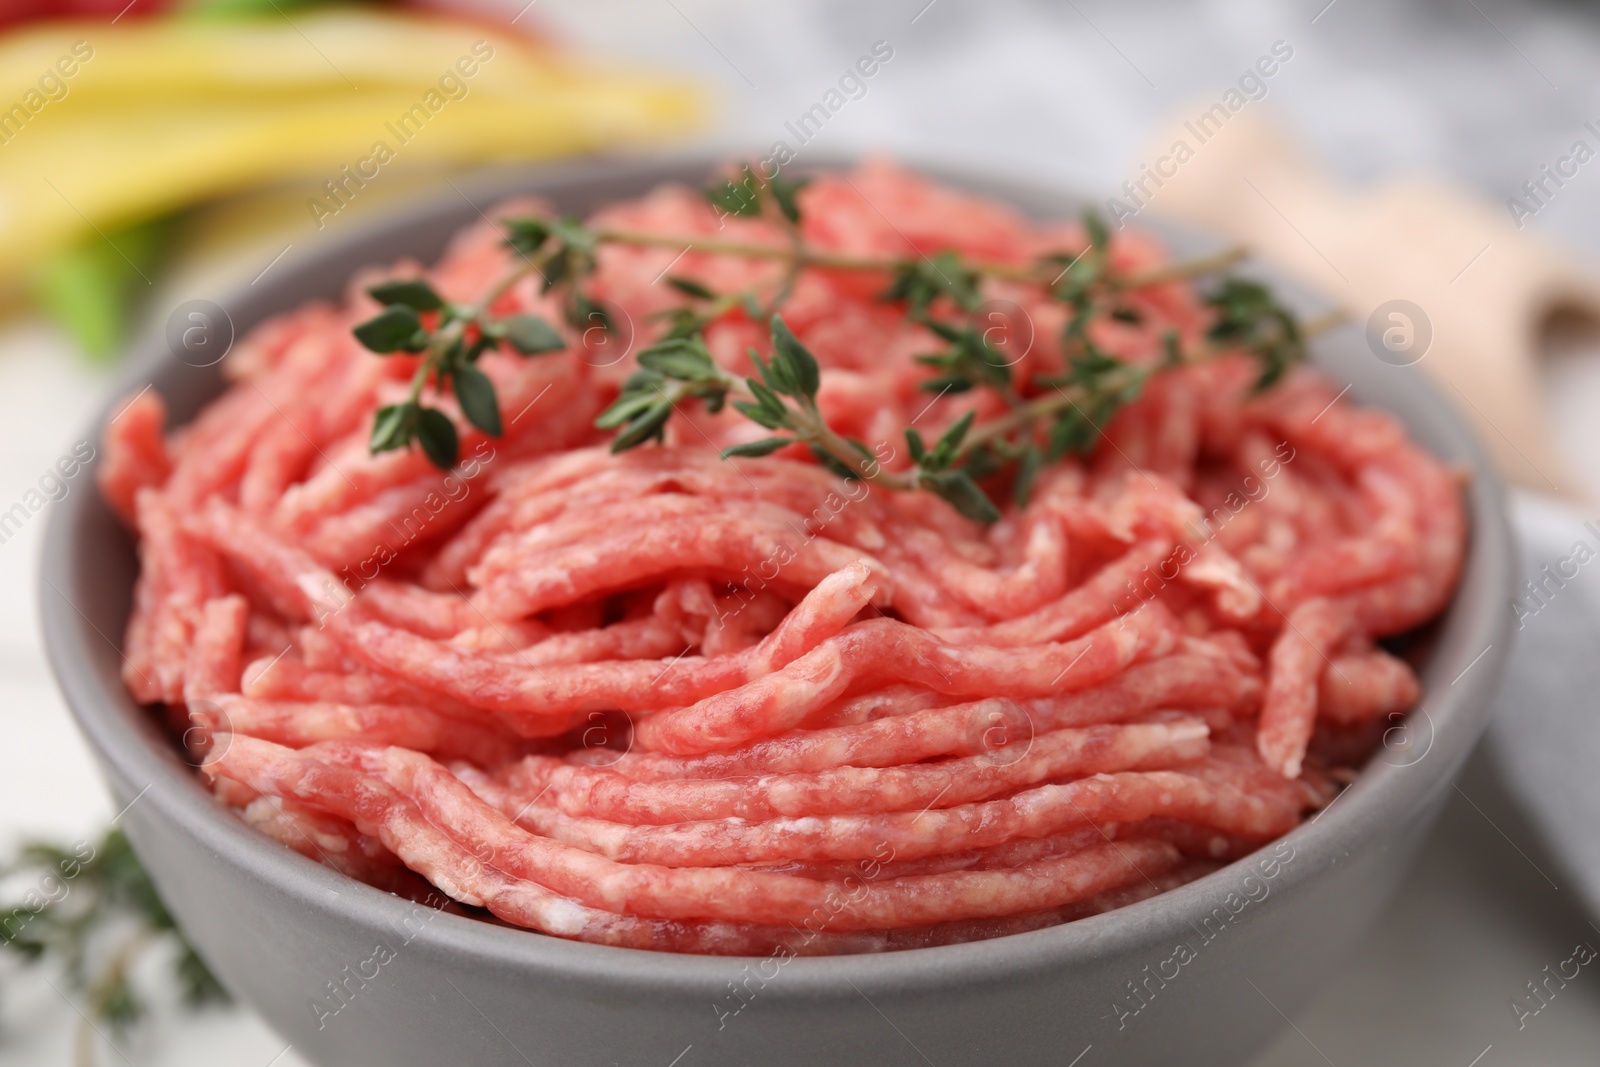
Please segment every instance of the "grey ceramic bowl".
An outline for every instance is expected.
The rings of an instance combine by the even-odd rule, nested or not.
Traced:
[[[130,539],[95,493],[73,493],[54,509],[43,565],[43,618],[50,661],[124,813],[121,822],[184,931],[232,991],[257,1009],[307,1060],[332,1067],[416,1065],[789,1065],[1234,1064],[1262,1045],[1313,992],[1380,912],[1438,813],[1452,780],[1484,727],[1509,638],[1512,549],[1496,478],[1462,422],[1416,372],[1380,363],[1348,329],[1317,343],[1317,359],[1360,400],[1392,410],[1436,455],[1470,470],[1471,549],[1455,602],[1427,637],[1421,665],[1427,706],[1330,809],[1277,844],[1201,880],[1139,904],[1060,927],[991,941],[875,956],[769,961],[668,955],[574,943],[423,908],[349,880],[267,840],[219,807],[117,678],[136,562]],[[669,180],[702,181],[710,162],[613,161],[488,175],[320,244],[238,292],[214,295],[240,330],[309,299],[339,294],[353,269],[410,254],[429,261],[452,233],[510,191],[536,191],[574,212]],[[133,359],[132,389],[152,381],[182,423],[221,387],[217,371],[176,360],[159,338]],[[1071,213],[1073,202],[1052,191],[956,177],[1045,218]]]

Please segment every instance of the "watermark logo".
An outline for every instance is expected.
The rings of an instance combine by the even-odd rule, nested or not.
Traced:
[[[1522,195],[1507,198],[1506,205],[1511,218],[1519,230],[1525,228],[1528,218],[1535,216],[1555,198],[1568,182],[1578,177],[1581,168],[1596,156],[1596,151],[1587,139],[1579,138],[1573,142],[1567,154],[1557,157],[1554,164],[1545,163],[1531,179],[1523,182],[1519,190]],[[1600,142],[1600,128],[1593,120],[1583,122],[1583,128]]]
[[[0,510],[0,544],[5,544],[19,533],[33,515],[39,513],[48,503],[60,501],[70,492],[72,481],[96,455],[95,449],[87,441],[81,440],[75,443],[70,453],[60,456],[52,467],[47,467],[37,480],[36,486],[26,489],[19,500]]]
[[[313,605],[313,618],[320,629],[329,616],[343,609],[360,589],[373,580],[407,548],[428,532],[437,528],[432,525],[448,508],[459,505],[470,494],[470,483],[488,469],[497,457],[493,446],[483,440],[474,450],[473,454],[462,459],[455,470],[445,473],[436,488],[428,492],[417,501],[409,514],[391,517],[387,523],[394,536],[377,542],[369,553],[357,562],[343,566],[337,576],[327,582]]]
[[[328,219],[341,213],[370,182],[378,178],[383,168],[396,158],[400,149],[419,136],[427,125],[451,103],[465,100],[470,94],[470,80],[496,55],[493,46],[487,40],[479,40],[451,66],[438,75],[435,87],[430,87],[406,110],[384,125],[386,136],[375,139],[367,155],[341,167],[335,175],[322,183],[323,195],[308,197],[307,207],[319,230],[326,228]]]
[[[609,768],[621,761],[631,750],[634,738],[633,720],[628,713],[610,706],[597,703],[586,711],[578,726],[580,746],[584,752],[583,763],[592,767]]]
[[[1582,568],[1600,554],[1588,541],[1580,539],[1574,542],[1569,553],[1547,564],[1523,582],[1518,596],[1512,598],[1508,604],[1520,630],[1526,627],[1528,619],[1538,614],[1551,603],[1558,593],[1579,577]],[[1595,538],[1595,545],[1600,545],[1600,528],[1592,521],[1584,523],[1584,530]]]
[[[1296,858],[1296,849],[1288,843],[1280,841],[1270,854],[1256,861],[1252,871],[1196,924],[1191,922],[1197,938],[1195,942],[1179,941],[1171,953],[1153,966],[1147,964],[1135,976],[1124,983],[1124,988],[1111,1003],[1112,1014],[1100,1017],[1106,1020],[1115,1019],[1119,1031],[1127,1028],[1130,1021],[1149,1008],[1160,992],[1180,977],[1186,967],[1198,958],[1209,944],[1232,927],[1246,910],[1260,907],[1270,896],[1271,884]]]
[[[852,873],[847,874],[824,896],[823,901],[795,930],[798,939],[779,944],[772,953],[753,964],[745,964],[736,980],[727,982],[728,993],[711,1004],[720,1032],[759,996],[760,992],[781,975],[782,968],[826,932],[833,921],[853,904],[858,904],[868,896],[871,883],[883,875],[885,868],[896,859],[896,851],[887,841],[875,845],[872,856],[856,861]]]
[[[632,317],[621,306],[605,301],[593,301],[594,306],[585,316],[575,351],[580,360],[594,368],[606,368],[619,363],[629,355],[633,348],[636,332]]]
[[[1125,616],[1157,597],[1168,584],[1177,580],[1183,568],[1198,558],[1201,551],[1220,534],[1221,530],[1247,507],[1263,500],[1271,492],[1272,481],[1286,465],[1294,461],[1297,454],[1292,445],[1280,441],[1272,456],[1257,460],[1256,468],[1261,477],[1250,474],[1244,476],[1235,490],[1230,490],[1210,514],[1186,523],[1190,539],[1178,543],[1166,557],[1153,566],[1146,564],[1136,576],[1125,581],[1123,591],[1112,600],[1113,613]]]
[[[1579,977],[1584,967],[1596,958],[1596,950],[1587,941],[1576,945],[1571,955],[1554,966],[1547,965],[1542,969],[1541,976],[1525,982],[1527,997],[1513,997],[1508,1000],[1509,1008],[1521,1031],[1526,1027],[1528,1020],[1540,1014],[1557,996],[1567,983]]]
[[[837,88],[830,87],[819,100],[799,115],[794,121],[784,123],[785,129],[796,138],[798,145],[803,146],[815,138],[826,124],[852,100],[860,100],[868,94],[868,82],[895,54],[892,45],[882,39],[872,43],[869,55],[862,55],[852,67],[846,68],[838,79]],[[796,153],[782,140],[774,143],[771,157],[765,163],[777,162],[779,166],[790,161]]]
[[[8,105],[0,103],[0,145],[7,145],[51,103],[66,99],[70,92],[69,80],[78,74],[83,64],[87,64],[95,55],[95,49],[85,40],[78,40],[70,46],[70,53],[63,54],[37,78],[35,87],[30,87],[17,99]]]
[[[980,304],[973,316],[972,322],[980,332],[985,348],[984,358],[994,366],[1009,367],[1016,365],[1032,351],[1036,336],[1034,321],[1023,307],[1013,301],[995,297]]]
[[[169,350],[179,360],[193,367],[202,368],[217,364],[229,353],[235,338],[235,328],[230,316],[220,305],[206,299],[193,299],[178,305],[168,317],[165,328],[165,336]]]
[[[181,745],[184,761],[194,768],[224,756],[232,740],[233,730],[230,719],[224,707],[212,700],[201,698],[186,701],[191,724],[182,734]]]
[[[1013,766],[1027,756],[1033,744],[1036,733],[1033,718],[1023,705],[1009,701],[994,701],[987,707],[980,709],[974,719],[973,724],[978,733],[976,746],[980,751],[979,761],[997,768]]]
[[[58,904],[70,895],[72,882],[96,857],[96,849],[88,841],[80,840],[71,845],[70,855],[64,854],[57,859],[53,868],[46,869],[35,886],[24,894],[19,904],[7,914],[0,914],[0,943],[16,941],[35,917],[53,905]]]
[[[1242,72],[1235,85],[1226,89],[1219,100],[1183,124],[1186,136],[1177,137],[1165,152],[1152,162],[1141,162],[1137,176],[1124,182],[1121,187],[1122,197],[1111,197],[1106,200],[1106,214],[1119,230],[1150,203],[1159,189],[1178,176],[1181,167],[1196,156],[1199,148],[1218,135],[1232,118],[1252,102],[1265,99],[1269,92],[1269,81],[1295,56],[1294,48],[1283,39],[1271,44],[1269,53],[1260,55],[1255,63]]]
[[[448,897],[431,892],[400,920],[388,925],[393,937],[375,942],[370,953],[344,966],[340,972],[326,982],[315,996],[308,997],[306,1003],[316,1022],[318,1031],[324,1029],[378,979],[386,968],[398,958],[400,952],[416,938],[451,901]]]
[[[1404,767],[1418,763],[1430,752],[1434,739],[1434,725],[1425,707],[1419,705],[1409,713],[1391,712],[1388,716],[1389,725],[1382,734],[1381,749],[1378,758],[1387,764]]]
[[[1384,302],[1373,310],[1366,323],[1365,335],[1368,346],[1380,361],[1395,367],[1410,366],[1420,361],[1427,354],[1433,339],[1433,331],[1430,319],[1420,306],[1409,300],[1395,299]]]

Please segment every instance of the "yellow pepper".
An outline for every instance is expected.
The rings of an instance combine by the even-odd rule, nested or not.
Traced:
[[[417,15],[337,10],[257,21],[151,19],[123,24],[51,24],[0,38],[0,283],[16,279],[25,267],[90,236],[213,197],[268,183],[305,179],[309,221],[316,218],[315,200],[337,207],[324,182],[351,191],[396,167],[553,156],[663,138],[694,125],[703,108],[699,91],[683,82],[570,60],[549,47],[475,24]]]

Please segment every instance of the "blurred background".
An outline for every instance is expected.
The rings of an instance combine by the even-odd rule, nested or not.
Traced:
[[[800,160],[875,151],[1049,184],[1259,242],[1304,283],[1362,319],[1377,297],[1409,297],[1429,309],[1460,298],[1508,329],[1483,331],[1518,368],[1456,387],[1520,489],[1516,518],[1534,568],[1573,542],[1600,492],[1600,369],[1591,332],[1600,242],[1600,120],[1600,10],[1576,2],[1317,0],[786,0],[467,0],[355,5],[289,0],[0,0],[0,513],[20,502],[27,518],[0,524],[0,857],[30,841],[97,842],[115,813],[56,692],[39,643],[34,569],[52,496],[93,490],[83,481],[42,480],[73,447],[118,376],[117,354],[133,338],[163,331],[181,306],[266,277],[383,206],[479,165],[587,154],[696,150],[765,155],[782,140]],[[1600,1043],[1600,974],[1582,973],[1530,1018],[1511,1007],[1530,981],[1600,936],[1594,760],[1600,747],[1589,668],[1600,598],[1580,581],[1555,611],[1527,621],[1496,727],[1462,778],[1427,851],[1381,924],[1314,1003],[1293,1015],[1256,1065],[1434,1064],[1461,1067],[1594,1063]],[[128,965],[145,1010],[138,1019],[48,959],[0,950],[0,1064],[297,1065],[302,1061],[243,1007],[185,1005],[170,938]],[[1253,217],[1201,192],[1129,196],[1177,127],[1234,92],[1260,141],[1230,148],[1302,192],[1265,185]],[[1414,256],[1443,246],[1434,297],[1384,289]],[[1417,173],[1410,214],[1383,213],[1362,197]],[[840,76],[869,53],[881,61],[862,91],[839,95]],[[1548,286],[1519,289],[1531,263]],[[1274,73],[1241,82],[1269,54]],[[1504,412],[1472,397],[1515,400]]]

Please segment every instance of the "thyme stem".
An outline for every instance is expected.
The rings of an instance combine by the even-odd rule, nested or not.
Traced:
[[[1042,419],[1091,401],[1090,392],[1081,385],[1056,386],[1053,393],[1042,395],[1025,402],[1004,415],[975,425],[965,437],[960,454],[965,455],[981,444],[1005,437]],[[1302,334],[1309,338],[1327,331],[1341,324],[1345,318],[1344,313],[1335,311],[1304,322],[1301,327]],[[1206,345],[1182,352],[1181,361],[1184,366],[1198,364],[1233,350],[1234,346]],[[1132,376],[1150,369],[1128,366],[1114,383],[1119,387],[1128,383]]]
[[[887,471],[876,460],[864,457],[822,419],[819,413],[809,410],[804,413],[794,431],[799,439],[822,449],[853,471],[864,481],[881,485],[891,490],[908,491],[918,488],[916,479],[911,475]]]
[[[1243,246],[1232,246],[1216,253],[1118,277],[1112,276],[1110,283],[1114,289],[1133,290],[1186,279],[1205,274],[1224,271],[1249,257],[1249,250]]]
[[[472,314],[467,318],[457,318],[433,333],[419,365],[411,380],[408,398],[413,404],[419,400],[429,378],[435,374],[444,355],[463,338],[468,323],[481,320],[489,311],[493,304],[518,282],[532,273],[542,273],[541,263],[549,258],[543,255],[537,259],[526,259],[501,276],[472,308]]]
[[[154,938],[149,931],[141,931],[124,942],[108,961],[104,970],[87,991],[87,1009],[81,1016],[75,1035],[74,1052],[75,1067],[95,1067],[95,1039],[100,1032],[91,1024],[93,1019],[105,1016],[112,997],[126,982],[129,968]]]
[[[667,247],[698,252],[789,261],[793,271],[809,267],[814,268],[892,273],[906,261],[902,258],[861,256],[815,251],[798,245],[784,246],[658,234],[616,229],[595,230],[598,240],[643,247]],[[1239,245],[1221,252],[1128,275],[1114,281],[1114,288],[1131,290],[1224,270],[1247,257],[1248,251]],[[1048,283],[1059,272],[1037,265],[1022,266],[989,262],[970,262],[965,265],[977,273],[1006,280],[1030,283]]]

